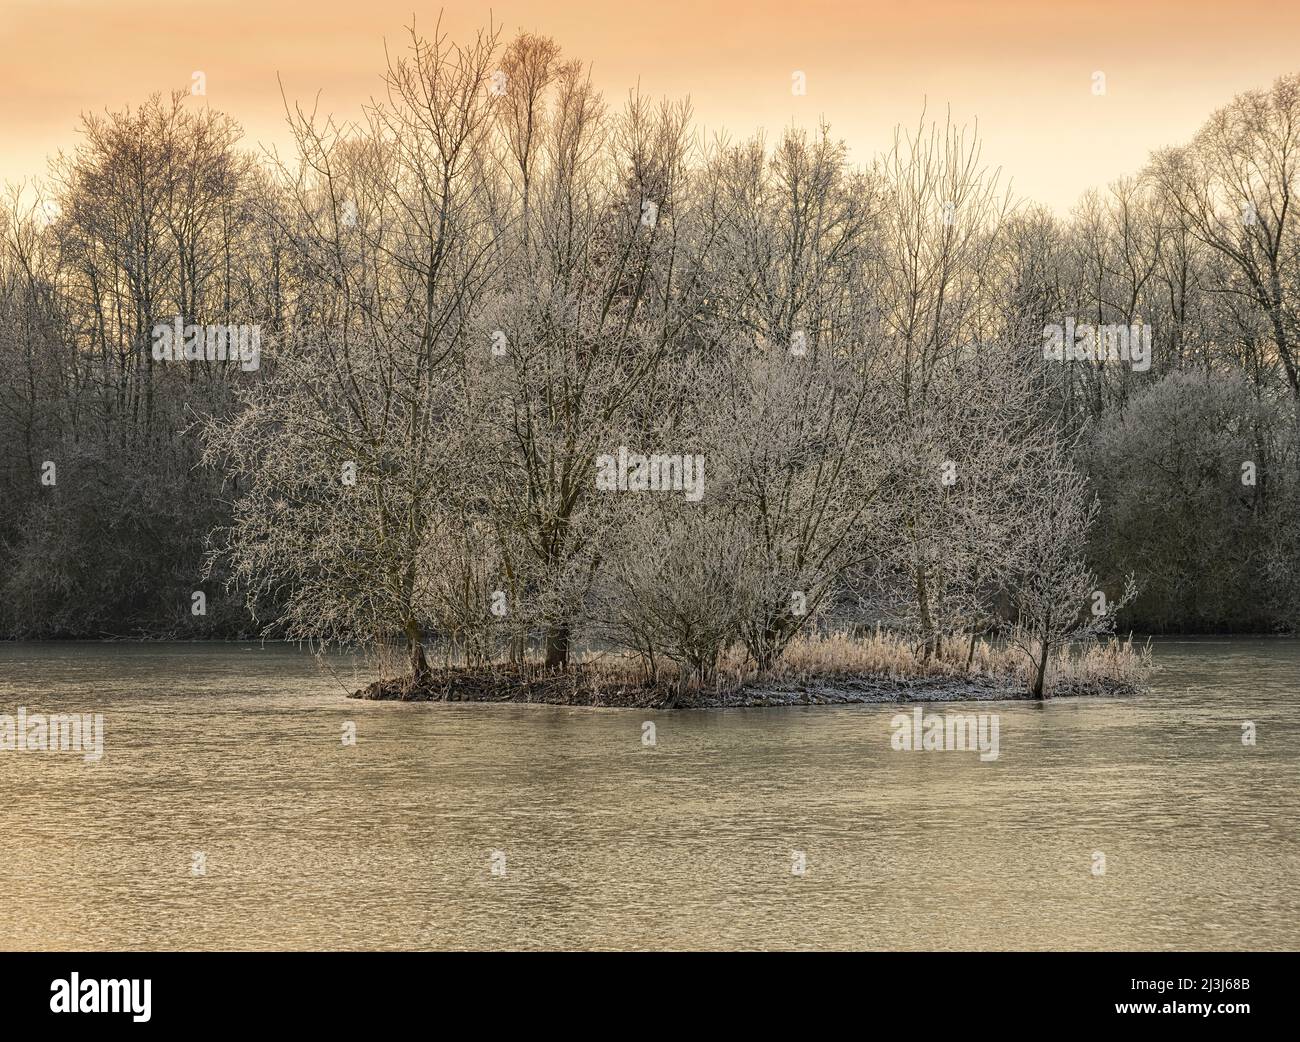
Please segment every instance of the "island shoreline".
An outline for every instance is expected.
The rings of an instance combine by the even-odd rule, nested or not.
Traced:
[[[347,696],[352,699],[369,701],[541,705],[575,708],[670,710],[863,705],[969,703],[1002,701],[1039,702],[1026,687],[986,676],[901,678],[864,675],[809,678],[799,681],[750,682],[735,688],[714,690],[682,689],[673,684],[592,684],[589,678],[562,673],[523,677],[514,671],[474,670],[439,670],[418,684],[408,677],[379,680]],[[1147,693],[1148,687],[1112,681],[1058,690],[1042,701],[1081,697],[1129,697]]]

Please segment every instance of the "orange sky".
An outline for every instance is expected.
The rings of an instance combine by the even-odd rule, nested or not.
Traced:
[[[1283,72],[1300,71],[1300,4],[1292,0],[999,0],[663,0],[508,0],[494,4],[448,0],[443,22],[460,37],[492,15],[510,32],[520,27],[550,34],[570,55],[594,62],[593,77],[610,98],[617,99],[638,81],[648,93],[692,97],[700,126],[742,134],[825,118],[865,161],[887,144],[894,123],[914,124],[926,96],[935,114],[950,104],[958,122],[979,119],[987,160],[1013,178],[1016,192],[1065,212],[1083,190],[1139,168],[1151,146],[1185,140],[1216,105]],[[254,142],[285,141],[278,72],[291,98],[310,100],[320,89],[324,108],[349,117],[379,85],[384,36],[396,45],[414,7],[418,23],[431,28],[440,7],[390,0],[0,0],[0,182],[43,173],[46,156],[74,144],[78,112],[135,103],[152,92],[189,87],[193,70],[207,74],[206,103],[234,115]],[[791,72],[806,72],[807,95],[791,95]],[[1105,71],[1107,94],[1093,96],[1092,73]]]

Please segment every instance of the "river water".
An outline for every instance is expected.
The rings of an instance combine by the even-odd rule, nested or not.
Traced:
[[[1150,697],[970,705],[1000,718],[997,760],[964,751],[899,751],[891,747],[892,705],[660,713],[502,705],[357,703],[342,696],[366,679],[342,658],[325,669],[295,647],[248,645],[0,644],[0,713],[102,713],[103,757],[92,763],[76,752],[0,751],[0,947],[7,949],[621,948],[1294,949],[1300,946],[1300,642],[1257,639],[1157,641],[1158,676]],[[1243,745],[1243,721],[1254,722],[1256,745]]]

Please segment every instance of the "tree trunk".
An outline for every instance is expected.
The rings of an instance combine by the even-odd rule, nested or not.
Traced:
[[[405,624],[405,632],[408,643],[408,654],[413,680],[422,681],[428,677],[431,671],[426,658],[420,627],[414,619],[408,619]]]
[[[778,657],[776,641],[777,634],[774,628],[769,626],[764,632],[759,643],[758,651],[755,657],[757,671],[760,676],[765,676],[771,672],[774,667]]]
[[[512,665],[523,665],[527,651],[527,638],[525,632],[517,631],[510,637],[509,650],[509,660]]]
[[[560,670],[568,668],[571,631],[569,623],[551,624],[547,629],[545,644],[546,649],[545,668],[549,670]]]
[[[923,643],[923,658],[928,661],[936,656],[938,649],[938,636],[931,612],[927,584],[923,568],[918,561],[915,567],[915,578],[917,598]]]
[[[1050,615],[1045,623],[1035,681],[1032,694],[1035,699],[1044,700],[1045,684],[1045,675],[1048,662],[1049,647]]]

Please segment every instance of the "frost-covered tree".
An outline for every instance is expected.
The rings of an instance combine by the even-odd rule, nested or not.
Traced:
[[[412,31],[409,52],[389,62],[386,99],[373,107],[366,128],[349,133],[299,112],[294,122],[300,160],[290,179],[282,224],[295,246],[295,261],[310,275],[308,312],[314,318],[271,342],[265,378],[244,391],[237,419],[207,425],[207,460],[224,465],[233,480],[233,521],[218,543],[254,607],[266,597],[284,601],[280,625],[292,637],[370,642],[401,635],[415,679],[428,673],[424,633],[438,624],[431,584],[445,556],[434,551],[449,515],[440,505],[465,492],[466,461],[455,452],[456,434],[464,429],[456,361],[466,353],[477,298],[491,272],[496,234],[491,178],[480,149],[490,126],[489,82],[496,39],[482,34],[468,46],[454,46],[439,32],[430,41]]]
[[[1015,623],[1008,640],[1025,654],[1031,664],[1031,693],[1040,700],[1046,694],[1049,668],[1058,650],[1113,631],[1116,616],[1137,594],[1137,584],[1130,575],[1119,589],[1104,590],[1085,560],[1087,540],[1098,515],[1099,505],[1089,491],[1085,477],[1062,456],[1040,469],[1034,497],[1026,503],[1016,531],[1014,564],[1006,573],[1006,590]]]

